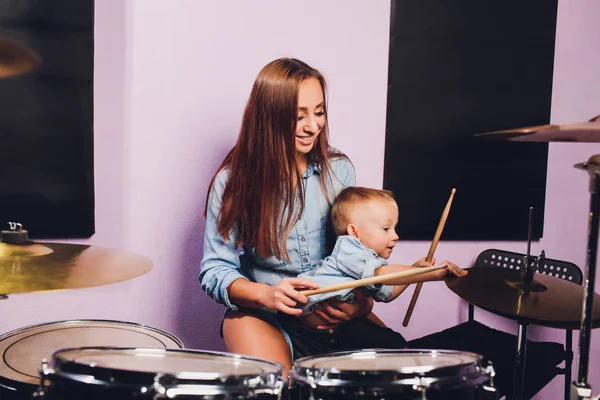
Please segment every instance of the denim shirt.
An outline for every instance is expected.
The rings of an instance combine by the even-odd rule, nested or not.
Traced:
[[[332,254],[321,261],[313,270],[299,275],[299,277],[317,282],[320,287],[336,284],[340,284],[374,276],[374,271],[381,266],[388,264],[386,260],[378,256],[375,251],[365,246],[356,238],[346,235],[338,237]],[[336,297],[343,301],[352,302],[354,298],[353,289],[342,289],[342,290],[314,295],[308,297],[308,304],[302,305],[303,315],[309,314],[313,309],[314,305],[329,298]],[[392,295],[393,286],[384,286],[380,284],[365,285],[365,290],[373,296],[375,301],[384,302]]]
[[[222,195],[229,175],[229,169],[222,169],[217,175],[209,195],[204,238],[204,252],[201,264],[199,279],[203,290],[216,301],[225,305],[234,311],[239,308],[229,300],[227,289],[232,282],[240,278],[275,286],[282,278],[295,277],[301,273],[312,270],[326,255],[326,231],[330,209],[330,203],[342,189],[355,184],[355,176],[353,166],[346,157],[331,159],[331,187],[328,191],[329,202],[321,187],[320,178],[320,169],[316,163],[309,163],[303,177],[305,208],[298,222],[293,226],[287,239],[287,249],[290,263],[272,256],[263,258],[253,248],[248,246],[238,249],[235,242],[239,234],[238,229],[233,229],[227,242],[217,231],[217,219],[220,211]]]

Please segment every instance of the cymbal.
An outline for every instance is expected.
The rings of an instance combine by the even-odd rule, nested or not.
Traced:
[[[600,142],[600,115],[585,123],[581,123],[557,125],[553,124],[527,127],[507,130],[497,131],[474,135],[478,138],[511,141],[534,142],[592,142],[596,143]]]
[[[148,258],[137,254],[115,249],[96,246],[72,244],[26,242],[21,244],[11,244],[0,242],[0,295],[80,288],[109,284],[134,278],[149,272],[152,268],[152,261]]]
[[[587,170],[590,174],[595,174],[593,173],[600,175],[600,154],[598,154],[590,157],[587,162],[575,164],[575,167],[583,170]]]
[[[521,272],[517,270],[491,267],[474,267],[468,269],[468,275],[462,278],[450,276],[446,279],[446,286],[463,299],[478,307],[499,315],[525,323],[565,329],[580,329],[582,312],[583,294],[583,287],[574,283],[555,277],[534,272],[535,289],[530,291],[516,289],[521,280]],[[600,295],[594,294],[594,304],[593,323],[594,327],[600,327]]]
[[[20,75],[31,71],[37,68],[40,64],[40,60],[39,56],[27,47],[3,36],[0,36],[0,78],[3,78]]]

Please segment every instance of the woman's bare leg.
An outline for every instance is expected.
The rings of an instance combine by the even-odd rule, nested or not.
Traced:
[[[241,354],[261,358],[267,360],[276,362],[284,366],[283,377],[285,382],[292,365],[292,357],[288,344],[280,330],[251,312],[245,311],[235,311],[228,314],[223,323],[223,335],[226,347],[228,352]]]

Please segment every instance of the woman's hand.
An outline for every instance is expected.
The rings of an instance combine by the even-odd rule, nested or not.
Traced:
[[[317,283],[306,279],[296,278],[284,278],[274,286],[264,285],[264,289],[259,295],[259,303],[263,306],[269,309],[291,315],[302,315],[302,310],[298,308],[294,308],[298,303],[305,304],[308,302],[308,298],[295,289],[297,288],[314,289],[318,287]]]
[[[373,307],[373,298],[365,295],[364,291],[359,288],[353,291],[355,298],[354,303],[349,303],[338,300],[334,298],[321,302],[315,307],[314,313],[330,325],[319,326],[316,328],[321,329],[328,328],[358,318],[366,317],[371,311]]]

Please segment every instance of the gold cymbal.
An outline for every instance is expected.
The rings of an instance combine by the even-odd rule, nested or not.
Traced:
[[[31,71],[37,68],[40,63],[40,59],[38,55],[23,45],[0,35],[0,78],[3,78],[20,75]]]
[[[0,242],[0,294],[10,294],[58,290],[90,287],[108,284],[135,278],[148,272],[152,269],[152,262],[149,258],[133,253],[105,247],[71,244],[26,242],[22,244],[10,244]]]
[[[600,142],[600,115],[585,123],[579,123],[558,125],[552,124],[527,127],[507,130],[497,131],[475,135],[475,137],[486,139],[529,142],[592,142],[596,143]]]

